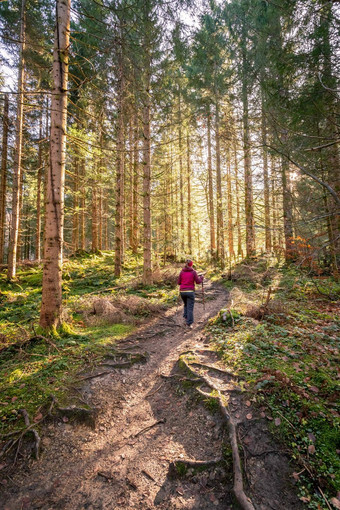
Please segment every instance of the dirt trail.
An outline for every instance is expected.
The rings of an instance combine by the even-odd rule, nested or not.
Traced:
[[[209,317],[213,316],[227,303],[227,291],[207,283],[205,311],[199,301],[195,307],[196,324],[193,330],[187,329],[182,320],[182,310],[171,310],[119,345],[121,349],[149,353],[148,362],[134,365],[127,369],[114,369],[108,374],[84,381],[78,390],[81,399],[99,410],[95,429],[62,421],[46,426],[43,437],[44,452],[41,461],[33,461],[25,471],[19,471],[1,499],[0,508],[7,510],[32,509],[63,509],[67,510],[94,509],[188,509],[200,510],[237,508],[232,495],[233,469],[227,427],[216,407],[203,405],[195,388],[188,382],[179,380],[189,376],[178,365],[179,354],[194,350],[196,362],[219,366],[215,353],[209,351],[202,330]],[[247,406],[246,398],[239,390],[239,380],[212,369],[206,369],[204,373],[230,402],[228,408],[237,424],[240,451],[243,457],[245,491],[256,509],[296,510],[302,507],[291,484],[292,469],[288,465],[289,460],[273,441],[263,420],[257,418],[256,411]],[[201,469],[189,468],[179,476],[171,463],[176,460],[212,461],[220,458],[224,450],[224,461]],[[198,373],[201,368],[193,363],[190,367]],[[245,418],[248,413],[253,413],[253,420]],[[98,367],[98,374],[105,367]]]

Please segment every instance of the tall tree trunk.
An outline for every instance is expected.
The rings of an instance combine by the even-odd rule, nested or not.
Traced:
[[[150,126],[150,89],[151,65],[149,52],[147,54],[146,60],[144,97],[143,112],[143,181],[143,217],[144,221],[143,238],[143,284],[148,285],[152,284],[152,267],[151,252],[152,248],[151,231],[151,149]]]
[[[178,231],[178,235],[180,239],[180,244],[182,255],[185,249],[184,240],[184,195],[183,170],[182,147],[182,128],[181,105],[181,90],[179,90],[178,103],[178,134],[179,156],[179,179],[180,179],[179,183],[180,189],[180,231]]]
[[[212,162],[211,139],[211,122],[210,109],[208,109],[207,118],[207,130],[208,152],[208,178],[209,200],[209,210],[210,236],[210,254],[213,259],[216,251],[215,232],[214,207],[213,192],[213,185]]]
[[[234,251],[233,220],[232,196],[231,177],[230,154],[228,150],[227,160],[228,158],[227,165],[227,190],[228,212],[228,243],[229,259],[229,263],[235,256]]]
[[[237,236],[237,256],[243,258],[242,241],[241,229],[240,212],[239,188],[238,175],[238,161],[237,156],[236,141],[234,144],[234,161],[235,183],[236,206],[236,214]]]
[[[252,171],[251,164],[250,142],[249,121],[248,88],[247,45],[247,40],[245,22],[243,19],[242,32],[242,93],[243,115],[243,139],[244,161],[245,196],[245,210],[246,232],[246,249],[247,257],[254,256],[256,252],[255,243],[255,227],[254,222],[253,199]]]
[[[5,94],[4,99],[3,124],[2,148],[1,163],[1,176],[0,199],[0,263],[3,262],[4,258],[5,228],[6,228],[6,205],[7,183],[7,166],[8,144],[9,118],[9,105],[8,94]]]
[[[81,250],[85,251],[86,247],[86,193],[85,182],[86,176],[85,161],[84,157],[81,157],[81,187],[80,194],[81,192],[80,205],[81,210],[80,213],[80,236],[79,245],[81,246]]]
[[[290,181],[290,174],[289,163],[287,159],[283,156],[281,159],[282,192],[283,206],[284,239],[285,241],[285,259],[288,260],[294,258],[294,245],[292,244],[293,236],[293,222],[292,203],[292,199]]]
[[[92,245],[91,249],[93,253],[97,252],[98,250],[98,201],[97,192],[96,175],[96,171],[95,173],[95,177],[92,182],[92,205],[91,203],[92,209]]]
[[[276,191],[275,178],[276,174],[274,157],[272,155],[271,160],[271,186],[272,208],[272,216],[273,236],[272,234],[273,246],[274,252],[277,252],[278,248],[279,241],[278,240],[278,231],[277,212],[276,195]]]
[[[223,207],[222,198],[222,188],[221,169],[220,146],[219,123],[220,125],[219,112],[219,105],[218,100],[216,100],[215,109],[215,130],[216,152],[216,178],[217,200],[217,212],[216,216],[217,220],[217,244],[218,258],[223,268],[224,266],[225,258],[224,235]]]
[[[132,191],[132,227],[131,225],[132,233],[132,250],[134,254],[137,254],[138,248],[138,195],[139,171],[139,156],[138,145],[139,139],[138,132],[139,134],[136,106],[135,107],[133,118],[133,168]]]
[[[267,127],[265,114],[264,107],[264,103],[263,92],[262,95],[262,102],[261,121],[262,141],[263,149],[262,153],[263,167],[264,195],[264,213],[265,235],[265,248],[267,253],[270,253],[272,248],[271,233],[270,208],[269,178],[268,173],[268,166],[267,141]]]
[[[121,274],[121,270],[123,251],[123,219],[124,211],[123,207],[124,195],[124,170],[125,166],[124,141],[124,90],[125,86],[123,68],[123,59],[121,54],[120,56],[119,69],[119,82],[118,105],[118,119],[117,148],[116,179],[116,197],[115,220],[115,268],[114,273],[118,278]]]
[[[192,254],[192,214],[191,191],[191,174],[190,143],[189,130],[187,133],[187,193],[188,211],[187,215],[188,221],[187,227],[188,231],[188,250],[189,254]]]
[[[40,326],[49,329],[60,326],[62,319],[62,259],[63,237],[64,205],[65,153],[67,114],[68,55],[69,47],[70,19],[70,0],[56,0],[56,25],[53,58],[53,72],[54,86],[52,94],[51,117],[50,165],[48,175],[46,210],[44,262],[42,292],[42,302],[40,320]]]
[[[26,0],[22,0],[21,9],[20,50],[18,72],[18,85],[17,108],[16,131],[15,156],[13,182],[12,207],[12,217],[9,243],[8,264],[8,269],[7,278],[10,280],[16,277],[17,254],[20,216],[20,186],[22,178],[22,152],[24,104],[24,94],[25,66],[24,55],[26,43]]]
[[[73,191],[73,207],[72,230],[72,249],[75,254],[79,248],[79,157],[76,153],[74,164],[74,168]]]
[[[42,130],[42,123],[43,119],[41,114],[40,120],[39,133],[38,159],[37,187],[37,198],[36,207],[37,211],[36,234],[36,245],[35,256],[36,260],[41,261],[41,190],[42,186],[43,166],[43,159]]]

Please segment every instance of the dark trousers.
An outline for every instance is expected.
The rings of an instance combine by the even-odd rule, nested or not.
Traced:
[[[195,298],[195,293],[193,292],[181,292],[180,294],[184,304],[184,311],[183,316],[186,320],[187,324],[190,325],[194,322],[194,318],[193,314]]]

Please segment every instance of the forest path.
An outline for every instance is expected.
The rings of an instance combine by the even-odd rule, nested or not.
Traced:
[[[148,353],[148,362],[125,369],[114,369],[108,374],[85,381],[77,388],[82,400],[99,409],[95,431],[83,425],[74,426],[66,420],[46,426],[43,437],[44,454],[39,462],[33,461],[25,472],[18,471],[0,504],[0,508],[5,510],[32,509],[61,509],[65,510],[96,509],[188,509],[199,510],[236,508],[232,498],[233,472],[228,430],[216,406],[203,405],[191,383],[179,379],[189,377],[178,364],[180,354],[187,351],[194,352],[196,362],[218,366],[217,356],[209,350],[202,330],[208,320],[227,304],[228,294],[223,288],[208,282],[205,289],[206,297],[205,309],[200,301],[195,304],[196,323],[192,331],[183,324],[182,307],[168,311],[119,344],[117,348]],[[229,408],[236,421],[244,455],[245,491],[251,498],[255,508],[263,510],[298,509],[301,505],[290,482],[292,469],[288,465],[289,460],[273,441],[263,420],[256,418],[256,411],[252,410],[234,378],[214,370],[204,372],[229,400]],[[176,460],[211,461],[220,459],[224,450],[226,462],[213,464],[202,469],[184,468],[181,478],[171,464]],[[97,373],[103,372],[103,367],[97,367]],[[251,412],[254,419],[247,418]]]

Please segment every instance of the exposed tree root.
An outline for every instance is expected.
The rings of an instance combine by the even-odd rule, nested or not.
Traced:
[[[229,371],[224,370],[214,366],[198,362],[192,362],[191,364],[195,366],[214,371],[228,376],[238,380],[242,380],[243,378]]]
[[[17,446],[16,451],[14,459],[14,464],[15,464],[21,447],[22,441],[25,435],[29,432],[33,433],[34,439],[34,457],[38,460],[40,456],[40,451],[41,439],[37,431],[34,427],[36,425],[45,419],[46,417],[42,418],[38,423],[31,424],[27,411],[24,409],[20,409],[20,413],[21,413],[24,419],[25,424],[25,428],[11,433],[11,435],[19,434],[18,438],[9,440],[4,446],[0,454],[0,458],[11,451],[16,444]],[[9,435],[6,436],[9,437]]]
[[[192,378],[184,377],[179,374],[175,374],[171,375],[160,374],[160,378],[161,377],[165,379],[178,379],[181,381],[189,382],[192,383],[201,382],[201,379],[197,378]]]
[[[109,366],[113,368],[129,368],[133,365],[137,363],[146,363],[148,359],[148,355],[141,353],[122,352],[118,352],[114,354],[108,354],[105,356],[111,359],[116,360],[118,358],[125,358],[126,361],[121,360],[116,361],[116,363],[110,363],[105,361],[101,363],[102,365]]]
[[[188,469],[198,470],[199,471],[220,465],[223,463],[223,459],[221,456],[220,458],[203,461],[198,461],[187,459],[177,459],[170,463],[169,468],[169,476],[174,477],[172,478],[180,477],[185,475]]]
[[[83,377],[78,379],[78,381],[84,381],[90,379],[97,378],[95,377],[100,377],[104,375],[110,374],[112,372],[110,371],[104,371],[99,373]]]
[[[223,397],[219,389],[204,375],[199,374],[192,369],[183,355],[181,361],[189,372],[194,376],[200,378],[204,384],[211,388],[215,393],[215,395],[205,393],[198,388],[199,393],[205,396],[215,400],[218,402],[221,413],[227,424],[228,428],[232,452],[234,484],[233,489],[234,494],[242,510],[255,510],[253,505],[249,498],[245,494],[243,486],[243,479],[242,470],[238,447],[236,427],[231,416],[229,414],[223,401]]]

